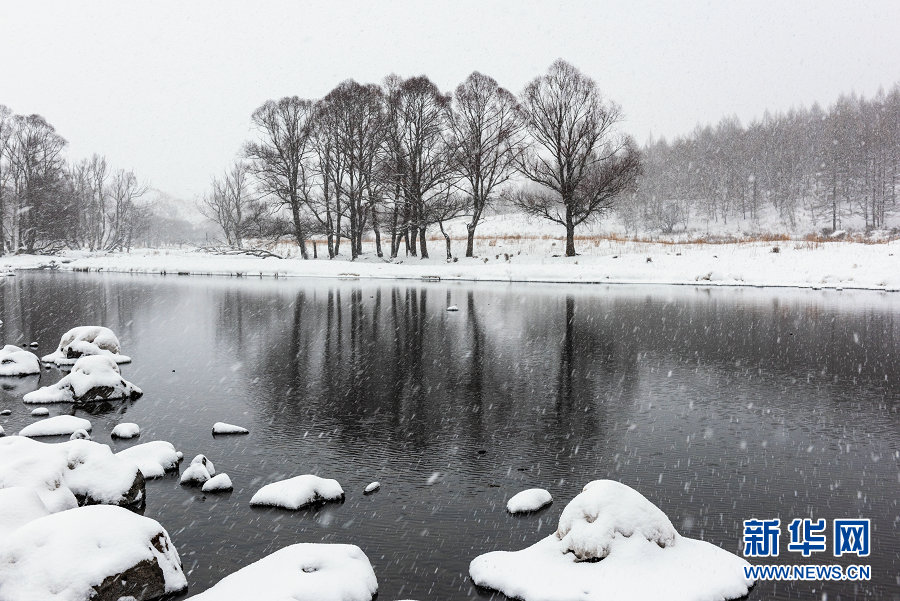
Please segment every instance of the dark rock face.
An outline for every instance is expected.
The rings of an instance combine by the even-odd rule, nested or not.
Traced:
[[[151,560],[143,560],[121,573],[106,577],[102,583],[93,587],[96,593],[90,601],[118,601],[122,598],[132,597],[137,601],[147,601],[159,598],[166,595],[164,574],[157,561]],[[168,542],[161,532],[150,541],[156,550],[164,554],[168,548]]]

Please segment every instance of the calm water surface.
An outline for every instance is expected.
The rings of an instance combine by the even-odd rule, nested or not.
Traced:
[[[179,486],[177,475],[148,482],[146,515],[163,523],[182,555],[192,595],[276,549],[297,542],[343,542],[358,544],[370,558],[380,583],[379,599],[441,600],[491,598],[468,581],[468,561],[485,551],[520,549],[553,532],[561,509],[590,479],[613,478],[636,488],[666,512],[681,532],[739,553],[744,518],[872,518],[872,554],[865,562],[782,553],[782,563],[869,563],[873,573],[872,583],[759,583],[749,599],[900,599],[898,516],[900,489],[900,296],[881,293],[687,288],[260,280],[31,272],[0,283],[0,343],[39,342],[38,354],[52,352],[62,333],[74,325],[103,324],[115,330],[132,362],[122,372],[146,392],[139,401],[91,408],[95,439],[119,449],[158,438],[170,441],[189,458],[203,452],[235,482],[234,493],[214,496]],[[305,473],[338,479],[347,493],[346,502],[298,512],[249,508],[250,496],[265,483]],[[32,421],[21,395],[62,375],[55,368],[38,377],[2,382],[0,406],[14,410],[0,422],[9,433]],[[517,518],[505,513],[505,500],[523,488],[549,488],[556,501],[541,513]],[[112,442],[108,432],[120,421],[135,421],[143,428],[139,441]],[[250,436],[212,438],[210,428],[216,420],[248,426]],[[380,492],[364,497],[361,490],[374,479],[383,483]],[[71,412],[68,406],[54,406],[50,413]]]

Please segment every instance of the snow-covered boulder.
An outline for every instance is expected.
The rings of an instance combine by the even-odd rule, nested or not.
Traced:
[[[12,436],[0,439],[0,489],[15,487],[26,487],[35,490],[48,510],[54,512],[70,509],[82,504],[138,505],[144,501],[144,478],[136,465],[131,461],[115,456],[107,446],[91,441],[77,440],[54,444],[44,443],[20,436]]]
[[[469,573],[475,584],[527,601],[568,601],[572,599],[632,601],[651,599],[666,599],[670,601],[717,601],[745,596],[754,582],[744,576],[745,560],[712,544],[679,535],[663,512],[638,492],[623,484],[608,479],[590,482],[563,510],[557,531],[527,548],[516,552],[495,551],[476,557],[470,564]]]
[[[263,486],[251,499],[250,504],[257,506],[272,506],[295,510],[310,505],[330,501],[340,501],[344,499],[344,492],[339,483],[333,479],[326,479],[313,475],[307,474],[276,482]]]
[[[40,363],[37,356],[32,353],[14,345],[6,345],[0,351],[0,376],[20,376],[31,375],[40,373]]]
[[[20,486],[0,489],[0,540],[4,540],[9,533],[28,522],[46,515],[50,513],[34,489]]]
[[[49,410],[45,407],[38,407],[31,411],[31,416],[36,417],[41,417],[49,415]]]
[[[370,494],[380,489],[380,482],[374,481],[367,485],[364,489],[364,494]]]
[[[243,427],[222,422],[217,422],[213,426],[212,431],[212,435],[244,434],[248,434],[249,430]]]
[[[242,601],[259,597],[261,583],[264,583],[266,601],[371,601],[378,589],[377,579],[368,559],[361,549],[355,545],[335,544],[299,543],[283,548],[226,577],[210,589],[189,599],[193,601]]]
[[[218,492],[225,492],[233,490],[233,485],[229,476],[225,473],[221,473],[207,480],[202,486],[201,491],[205,493]]]
[[[190,466],[183,472],[180,481],[181,485],[202,485],[216,474],[214,464],[207,458],[201,454],[195,457],[191,462]]]
[[[69,440],[91,440],[91,436],[86,430],[82,429],[77,429],[70,436]]]
[[[90,420],[69,415],[60,415],[40,420],[28,425],[19,432],[19,436],[32,437],[55,436],[70,435],[79,430],[91,431],[92,426]]]
[[[172,444],[166,441],[153,441],[136,445],[118,452],[116,456],[130,461],[136,464],[145,479],[162,477],[166,472],[176,470],[182,457]]]
[[[61,366],[74,364],[81,356],[105,356],[117,363],[127,363],[131,361],[130,357],[120,354],[120,344],[118,339],[110,329],[100,326],[80,326],[71,329],[63,335],[55,352],[42,357],[42,361],[55,364]]]
[[[138,425],[134,423],[125,422],[116,425],[111,432],[112,437],[124,439],[130,439],[136,437],[140,434],[140,429]]]
[[[38,518],[26,523],[7,536],[0,548],[0,600],[101,601],[127,599],[138,601],[153,599],[184,590],[187,584],[179,556],[165,529],[156,521],[119,507],[95,506],[79,508]]]
[[[548,490],[540,488],[533,488],[519,492],[508,500],[507,505],[507,511],[514,514],[534,512],[552,503],[552,497]]]
[[[85,356],[75,361],[71,372],[52,385],[46,386],[25,395],[22,400],[26,403],[38,404],[57,403],[79,403],[136,398],[142,395],[141,389],[122,378],[118,366],[114,360],[106,356]]]

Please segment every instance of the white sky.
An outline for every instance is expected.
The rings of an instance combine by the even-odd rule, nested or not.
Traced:
[[[900,1],[873,2],[778,1],[564,2],[509,1],[380,2],[68,1],[4,0],[0,9],[0,101],[17,113],[42,113],[70,143],[69,156],[76,159],[99,151],[116,167],[130,168],[156,187],[188,200],[204,192],[210,178],[230,164],[248,134],[250,112],[267,99],[291,94],[317,99],[345,78],[378,83],[391,71],[404,76],[426,74],[449,92],[474,69],[489,74],[515,93],[561,56],[595,79],[603,91],[622,106],[627,119],[624,128],[642,142],[652,135],[671,137],[689,132],[699,122],[713,122],[734,113],[745,123],[767,109],[780,110],[817,101],[827,107],[844,91],[869,95],[900,80]]]

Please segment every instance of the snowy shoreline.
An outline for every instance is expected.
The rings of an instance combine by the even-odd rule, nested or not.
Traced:
[[[894,292],[900,290],[900,251],[900,241],[883,243],[831,242],[812,247],[802,244],[761,242],[722,244],[689,244],[614,242],[584,250],[593,253],[569,257],[516,253],[516,245],[498,246],[493,255],[447,262],[442,259],[401,258],[391,262],[368,254],[353,262],[342,258],[331,260],[321,258],[305,261],[294,258],[261,258],[244,255],[218,255],[185,250],[135,250],[128,254],[70,253],[57,257],[25,255],[0,257],[0,268],[9,271],[35,269],[57,269],[68,271],[247,277],[313,277],[317,278],[476,281],[532,283],[637,284],[703,286],[876,290]]]

